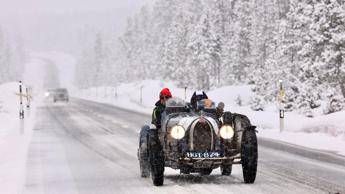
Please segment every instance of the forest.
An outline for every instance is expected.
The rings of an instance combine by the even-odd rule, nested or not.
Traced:
[[[153,5],[142,7],[140,11],[128,19],[126,29],[120,37],[102,32],[96,33],[91,44],[87,44],[81,49],[76,70],[76,85],[80,88],[95,87],[105,85],[113,86],[117,84],[148,79],[157,79],[174,81],[181,87],[186,86],[207,91],[219,87],[229,85],[251,85],[255,95],[252,101],[252,110],[264,110],[267,104],[277,101],[278,81],[283,80],[285,91],[285,109],[290,110],[297,110],[308,116],[312,116],[312,112],[325,104],[327,108],[322,110],[326,114],[345,109],[345,2],[341,0],[194,0],[187,1],[181,0],[156,0]]]
[[[10,81],[19,81],[21,78],[24,71],[25,52],[22,42],[19,35],[14,36],[10,36],[10,34],[3,29],[1,25],[0,26],[0,84]]]

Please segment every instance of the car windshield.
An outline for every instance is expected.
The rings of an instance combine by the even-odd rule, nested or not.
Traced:
[[[67,89],[56,89],[56,91],[54,92],[61,93],[67,93]]]
[[[216,107],[215,108],[215,103],[212,101],[208,99],[203,99],[205,100],[201,100],[197,102],[197,106],[199,110],[206,108],[207,109],[215,109]]]
[[[185,101],[181,99],[176,97],[173,97],[169,99],[166,103],[166,107],[185,107],[186,105]]]

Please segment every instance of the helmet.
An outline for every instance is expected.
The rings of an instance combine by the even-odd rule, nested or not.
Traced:
[[[169,89],[167,88],[165,88],[161,90],[160,95],[160,99],[164,97],[166,97],[171,98],[172,96],[172,95]]]
[[[224,110],[225,104],[223,102],[219,102],[218,106],[216,107],[220,110]]]
[[[197,102],[204,99],[208,99],[208,97],[204,91],[198,91],[197,93],[197,91],[193,93],[191,100],[191,104],[196,110],[197,104]]]

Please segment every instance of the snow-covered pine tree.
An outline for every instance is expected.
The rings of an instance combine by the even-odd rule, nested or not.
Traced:
[[[281,36],[279,32],[279,12],[276,1],[268,1],[266,0],[261,2],[254,2],[252,17],[253,23],[252,32],[251,36],[253,40],[251,43],[252,47],[252,58],[253,64],[248,67],[248,72],[250,83],[254,84],[253,89],[256,95],[252,101],[252,108],[255,110],[263,110],[266,104],[269,103],[275,102],[277,98],[278,84],[278,80],[285,79],[288,71],[286,64],[282,63],[282,56],[279,48],[281,41]]]
[[[308,116],[312,116],[315,108],[320,107],[322,101],[327,99],[334,104],[336,100],[341,107],[341,102],[344,97],[341,91],[342,85],[342,80],[341,76],[345,72],[341,70],[343,62],[341,61],[344,55],[341,51],[344,44],[343,34],[344,28],[344,2],[340,1],[330,1],[326,0],[318,1],[314,0],[308,1],[304,1],[292,0],[290,10],[287,16],[287,26],[283,44],[284,48],[284,52],[290,58],[289,63],[290,72],[289,76],[293,82],[290,92],[289,100],[294,108],[300,110]],[[331,111],[326,110],[325,112],[333,112],[334,106]],[[331,90],[335,93],[330,94]],[[331,88],[339,88],[336,90]]]
[[[12,75],[11,80],[21,80],[22,78],[22,76],[25,70],[25,61],[27,57],[26,56],[24,45],[22,38],[19,34],[15,34],[14,36],[14,40],[12,44],[12,49],[13,53],[11,69]]]
[[[194,68],[193,82],[198,89],[209,90],[212,85],[211,81],[212,77],[210,72],[212,72],[213,68],[214,59],[213,58],[215,50],[213,49],[216,40],[212,33],[211,33],[209,12],[206,14],[202,15],[199,22],[192,33],[189,42],[188,47],[190,50],[190,58],[188,61],[188,66]]]
[[[222,85],[227,84],[233,84],[237,81],[235,79],[235,75],[233,72],[233,67],[237,60],[237,52],[234,52],[237,50],[236,37],[235,35],[237,30],[236,26],[237,18],[235,12],[235,5],[236,1],[223,1],[222,0],[221,5],[225,7],[221,10],[224,10],[224,20],[222,26],[224,26],[224,30],[225,30],[223,39],[222,40],[221,58],[222,64],[220,75],[222,81]]]
[[[172,51],[179,48],[175,47],[180,43],[174,41],[179,41],[183,29],[185,31],[189,28],[184,26],[185,15],[183,7],[184,1],[178,0],[158,0],[153,6],[151,13],[150,31],[149,31],[151,38],[150,43],[151,45],[149,50],[152,61],[150,73],[154,78],[169,79],[174,79],[176,74],[169,76],[173,70],[179,71],[176,61],[172,64],[173,58],[177,58],[173,53],[177,55],[176,51]],[[173,49],[171,51],[168,49]]]
[[[261,108],[266,103],[270,103],[276,100],[278,88],[278,80],[283,79],[286,91],[286,106],[289,110],[298,109],[309,114],[316,108],[320,106],[320,101],[327,99],[331,102],[334,110],[335,99],[344,99],[343,74],[343,39],[343,2],[339,0],[276,0],[272,1],[266,0],[261,1],[249,0],[238,1],[214,0],[193,0],[189,1],[177,0],[157,0],[151,9],[145,7],[128,22],[127,28],[117,44],[111,50],[111,63],[115,70],[113,75],[104,76],[124,75],[122,81],[131,80],[139,80],[149,78],[167,79],[179,82],[180,86],[185,86],[205,89],[225,84],[237,84],[250,83],[256,85],[254,89],[258,97],[255,101],[255,106]],[[324,90],[333,91],[326,94],[321,94]]]
[[[319,81],[319,85],[323,86],[323,90],[330,88],[335,88],[335,90],[329,90],[335,92],[327,97],[328,104],[337,103],[339,107],[334,107],[328,112],[332,112],[340,110],[344,107],[345,103],[345,30],[345,2],[341,0],[320,0],[314,6],[314,10],[312,16],[313,23],[310,28],[312,43],[311,47],[316,54],[314,63],[310,67],[313,72],[317,75]]]
[[[93,64],[95,68],[94,76],[93,81],[94,86],[98,87],[99,86],[103,86],[101,85],[105,82],[104,77],[105,65],[104,61],[105,57],[105,52],[104,41],[101,34],[99,32],[96,36],[93,53],[94,51],[94,57]]]
[[[0,25],[0,83],[2,83],[6,81],[8,73],[7,70],[7,63],[8,63],[6,55],[6,45],[5,40],[4,33]]]
[[[160,64],[161,64],[161,71],[163,74],[163,78],[167,78],[171,80],[178,80],[178,84],[182,87],[187,86],[192,77],[190,75],[190,70],[186,65],[186,60],[188,56],[187,44],[189,34],[188,29],[188,24],[182,11],[176,17],[170,28],[168,32],[169,36],[167,40],[164,42],[164,46],[162,52]]]
[[[213,67],[212,76],[214,81],[213,86],[220,86],[224,81],[221,73],[224,68],[224,67],[223,57],[227,56],[223,53],[226,37],[226,30],[227,18],[226,13],[227,15],[226,6],[226,1],[224,0],[215,0],[214,2],[208,11],[210,14],[210,29],[212,36],[213,41],[212,39],[213,46],[212,44]]]
[[[24,56],[22,47],[18,44],[20,43],[13,40],[11,42],[11,39],[0,26],[0,83],[6,82],[9,81],[16,81],[20,79],[21,79],[22,73],[24,70],[23,64],[24,60]],[[13,46],[17,44],[19,46]]]
[[[321,98],[320,93],[320,85],[321,83],[317,74],[312,67],[314,65],[315,61],[319,54],[318,47],[315,43],[312,36],[311,27],[313,24],[313,16],[314,8],[316,1],[302,1],[297,3],[298,9],[294,9],[295,11],[296,24],[295,33],[301,38],[298,38],[300,46],[301,46],[297,53],[297,64],[299,64],[301,72],[299,77],[302,83],[300,86],[301,91],[298,97],[296,102],[299,109],[300,109],[309,116],[312,116],[312,110],[320,106],[320,102]]]
[[[232,51],[235,53],[234,63],[232,67],[232,72],[234,75],[237,82],[242,83],[248,81],[247,77],[247,68],[252,65],[251,56],[252,52],[251,43],[252,39],[251,35],[252,27],[252,17],[253,1],[249,0],[243,0],[239,1],[236,1],[235,6],[236,23],[234,23],[235,33],[235,50]]]

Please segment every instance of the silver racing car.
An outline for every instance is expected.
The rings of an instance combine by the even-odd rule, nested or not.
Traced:
[[[220,167],[222,175],[227,176],[231,174],[233,164],[242,164],[244,183],[253,183],[256,177],[258,153],[257,146],[256,127],[252,126],[248,118],[244,115],[227,112],[224,112],[220,118],[217,114],[216,108],[213,102],[207,99],[199,101],[196,108],[191,106],[178,98],[172,98],[167,101],[165,110],[162,116],[162,125],[161,129],[157,129],[147,126],[141,128],[139,141],[138,156],[140,167],[140,172],[142,177],[148,177],[151,175],[154,185],[158,186],[163,185],[164,179],[164,167],[170,167],[174,169],[180,169],[181,174],[198,173],[202,175],[207,175],[211,174],[212,170]]]

